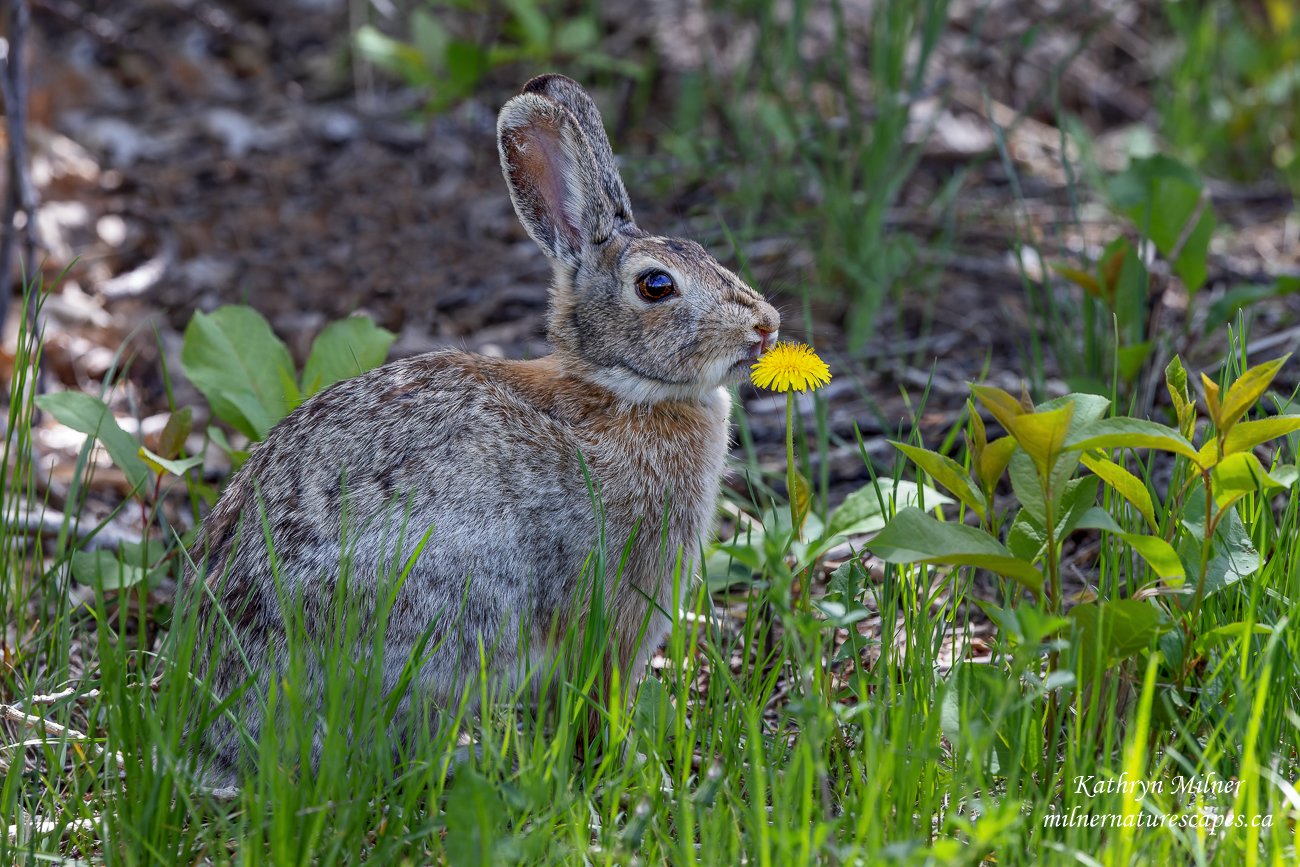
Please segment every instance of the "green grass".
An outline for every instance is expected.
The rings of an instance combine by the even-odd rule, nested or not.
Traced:
[[[806,547],[781,532],[780,478],[764,478],[751,458],[739,470],[753,493],[730,504],[767,526],[751,562],[709,552],[712,569],[674,620],[661,665],[648,674],[624,671],[607,692],[595,677],[606,636],[599,619],[559,639],[554,661],[533,674],[542,696],[473,682],[463,701],[404,734],[386,725],[393,701],[375,686],[384,637],[339,609],[335,635],[322,644],[294,632],[288,673],[263,696],[274,719],[252,748],[257,761],[236,791],[211,791],[198,780],[181,732],[225,710],[194,676],[197,625],[185,606],[153,608],[142,585],[72,603],[74,542],[93,529],[76,525],[92,467],[89,445],[80,455],[61,525],[42,535],[0,521],[0,701],[10,708],[0,748],[1,863],[490,863],[1211,864],[1295,864],[1300,801],[1300,501],[1291,493],[1247,496],[1237,506],[1261,568],[1206,598],[1192,625],[1203,645],[1184,681],[1162,670],[1161,645],[1147,646],[1091,676],[1079,631],[1037,632],[1045,617],[1009,583],[969,568],[881,565],[848,558],[828,579]],[[662,145],[690,171],[712,170],[721,147],[737,162],[733,191],[719,212],[739,214],[735,248],[779,231],[814,240],[813,292],[846,294],[851,340],[869,335],[879,310],[915,278],[916,241],[889,233],[884,217],[920,153],[898,135],[947,9],[936,0],[922,4],[880,3],[872,50],[882,97],[868,118],[853,100],[815,111],[822,83],[848,94],[842,42],[819,64],[804,64],[797,50],[809,4],[795,2],[793,20],[776,19],[770,3],[734,3],[737,12],[758,14],[758,61],[740,70],[686,76],[680,114],[665,125]],[[32,522],[43,514],[30,440],[40,339],[25,330],[20,334],[0,485],[4,513]],[[1158,589],[1126,545],[1091,534],[1072,537],[1096,554],[1070,561],[1106,600]],[[1213,53],[1191,39],[1170,86],[1202,82],[1164,108],[1172,140],[1213,81],[1202,62]],[[1171,527],[1166,466],[1142,453],[1127,465],[1157,494],[1157,524]],[[293,687],[312,653],[336,675],[319,706]],[[804,461],[832,445],[822,400],[798,449]],[[989,633],[976,601],[1018,604],[1018,628]],[[1072,335],[1051,332],[1029,355],[1035,379],[1046,379],[1047,362]],[[1138,523],[1132,509],[1112,496],[1101,504],[1130,530]],[[825,461],[812,520],[830,520]],[[1108,336],[1101,333],[1080,366],[1096,368]],[[1180,27],[1204,29],[1215,20],[1186,11]],[[1234,379],[1247,365],[1229,352],[1223,374]],[[310,744],[322,732],[328,746],[313,767]],[[1207,827],[1232,812],[1244,827]],[[1277,462],[1295,464],[1294,434]],[[917,431],[903,428],[895,439],[919,443]],[[664,184],[681,183],[674,165]]]
[[[82,606],[67,605],[68,556],[45,567],[15,531],[5,533],[6,618],[28,637],[6,647],[2,700],[61,728],[18,726],[6,749],[0,800],[12,834],[0,840],[0,862],[32,865],[76,857],[108,863],[811,863],[1150,863],[1289,863],[1294,861],[1300,664],[1300,504],[1252,497],[1241,508],[1243,522],[1266,562],[1257,574],[1207,598],[1199,630],[1241,622],[1208,648],[1188,690],[1155,677],[1160,658],[1146,651],[1086,681],[1071,633],[1044,642],[1006,634],[988,637],[989,661],[951,663],[948,645],[971,640],[979,619],[971,600],[1017,594],[962,570],[888,566],[876,577],[852,559],[808,600],[784,561],[808,550],[779,533],[779,503],[739,504],[766,519],[777,546],[748,580],[690,593],[689,612],[675,613],[662,667],[645,677],[624,671],[609,693],[593,688],[606,636],[598,618],[558,640],[557,661],[534,673],[543,697],[471,683],[465,701],[400,737],[385,724],[393,701],[375,686],[384,642],[341,605],[334,635],[314,640],[291,627],[288,671],[264,695],[272,719],[255,746],[256,761],[237,792],[208,791],[197,778],[181,732],[223,710],[193,675],[197,624],[184,605],[151,624],[169,629],[158,653],[143,644],[135,593],[101,590]],[[1271,828],[1053,826],[1053,816],[1135,816],[1189,823],[1197,813],[1179,779],[1223,787],[1200,798],[1205,810],[1271,819]],[[1103,596],[1131,592],[1141,574],[1125,547],[1104,543],[1092,572]],[[294,687],[310,653],[335,673],[319,706]],[[1111,783],[1120,776],[1164,786],[1146,797]],[[18,365],[29,377],[39,344],[29,341]],[[1043,679],[1048,652],[1063,652],[1061,672]],[[312,767],[310,745],[316,734],[327,740],[320,764]],[[30,401],[16,400],[18,418],[30,418]],[[1031,624],[1033,609],[1020,602],[1022,623]],[[286,619],[296,623],[294,600],[286,600]]]

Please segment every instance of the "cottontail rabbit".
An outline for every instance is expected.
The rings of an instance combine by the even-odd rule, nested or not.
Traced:
[[[281,600],[299,598],[308,635],[321,633],[338,600],[342,557],[350,563],[345,592],[365,618],[373,616],[382,566],[405,563],[430,527],[427,541],[392,603],[384,643],[384,686],[397,685],[402,667],[427,630],[436,649],[419,669],[410,690],[435,704],[456,700],[460,688],[478,678],[481,646],[492,678],[512,682],[526,665],[547,660],[548,640],[571,624],[584,565],[602,530],[608,552],[610,649],[625,678],[639,670],[663,639],[701,544],[712,527],[729,435],[729,385],[742,380],[755,360],[776,338],[780,317],[763,298],[693,241],[649,235],[637,226],[596,106],[580,85],[561,75],[534,78],[499,112],[499,157],[518,218],[554,265],[547,330],[555,352],[533,361],[504,360],[444,350],[388,364],[312,397],[274,428],[241,469],[205,522],[195,561],[206,559],[206,579],[191,582],[201,617],[200,674],[218,697],[228,695],[251,677],[253,693],[284,672],[286,633]],[[198,735],[213,765],[209,779],[227,783],[236,777],[241,747],[231,723],[219,721]],[[262,723],[261,703],[244,694],[234,713],[255,737]],[[304,692],[319,696],[325,676],[309,659]]]

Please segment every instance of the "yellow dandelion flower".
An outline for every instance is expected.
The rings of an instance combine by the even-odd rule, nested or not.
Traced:
[[[832,379],[828,367],[808,345],[783,342],[771,348],[752,366],[751,380],[758,387],[781,392],[814,390],[827,384]]]

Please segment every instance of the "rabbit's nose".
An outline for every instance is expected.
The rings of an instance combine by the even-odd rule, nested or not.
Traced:
[[[754,325],[754,331],[759,336],[760,352],[766,352],[776,341],[778,333],[778,328],[770,328],[764,325]]]

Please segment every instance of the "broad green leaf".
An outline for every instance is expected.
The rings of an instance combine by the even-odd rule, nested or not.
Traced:
[[[1089,667],[1099,656],[1108,667],[1145,649],[1169,626],[1159,609],[1148,600],[1117,599],[1108,601],[1081,603],[1070,610],[1069,615],[1079,627],[1080,660]]]
[[[1057,520],[1054,533],[1058,544],[1077,528],[1080,520],[1095,505],[1099,483],[1097,478],[1092,475],[1066,482],[1055,513]]]
[[[537,0],[505,0],[505,4],[513,14],[514,21],[519,27],[527,44],[539,49],[549,48],[551,27]]]
[[[180,454],[184,447],[185,441],[192,430],[193,422],[193,413],[191,407],[186,406],[171,413],[160,435],[158,453],[167,458],[173,458]]]
[[[157,473],[170,473],[177,476],[183,476],[190,469],[203,463],[203,456],[195,456],[184,459],[170,459],[164,458],[141,445],[138,453],[140,458]]]
[[[1300,467],[1294,464],[1280,465],[1270,470],[1270,475],[1273,479],[1287,488],[1294,487],[1300,479]]]
[[[1183,585],[1186,573],[1183,563],[1171,545],[1158,537],[1141,534],[1129,533],[1123,530],[1110,514],[1099,508],[1093,508],[1086,513],[1078,524],[1079,528],[1092,529],[1107,532],[1119,537],[1128,545],[1133,548],[1162,580],[1175,587]]]
[[[124,590],[136,586],[146,579],[149,573],[141,566],[121,561],[116,553],[104,550],[90,552],[80,551],[73,553],[71,560],[72,572],[77,581],[89,587],[96,587],[106,591]]]
[[[1174,271],[1184,282],[1189,293],[1194,293],[1203,285],[1207,273],[1206,264],[1209,242],[1216,224],[1214,213],[1208,202],[1203,202],[1203,184],[1198,175],[1186,166],[1167,156],[1155,156],[1133,160],[1125,171],[1111,179],[1107,187],[1117,208],[1132,220],[1139,230],[1151,240],[1162,255],[1169,257],[1177,255],[1173,263]]]
[[[1031,458],[1021,450],[1017,449],[1013,454],[1009,466],[1009,477],[1014,495],[1024,510],[1034,517],[1039,526],[1045,527],[1047,522],[1047,508],[1040,479]]]
[[[1205,590],[1207,596],[1218,592],[1255,573],[1260,569],[1262,560],[1235,508],[1220,508],[1216,505],[1217,521],[1206,575]],[[1187,531],[1177,547],[1187,574],[1195,580],[1200,576],[1201,543],[1204,538],[1205,522],[1205,497],[1203,485],[1196,484],[1187,498],[1180,522]]]
[[[1007,431],[1011,432],[1011,420],[1025,413],[1024,409],[1017,400],[1004,390],[993,386],[972,385],[971,389],[980,401]]]
[[[1202,372],[1201,379],[1208,413],[1217,428],[1221,431],[1227,430],[1222,423],[1222,416],[1219,385]]]
[[[1013,556],[1030,563],[1036,563],[1043,554],[1046,544],[1046,534],[1042,524],[1034,520],[1026,509],[1022,508],[1013,520],[1007,536],[1007,546]]]
[[[1216,421],[1220,433],[1227,433],[1257,402],[1290,356],[1288,355],[1254,366],[1246,371],[1228,387],[1227,392],[1223,395],[1221,412]]]
[[[1183,455],[1194,461],[1199,457],[1195,447],[1176,431],[1148,420],[1128,418],[1110,418],[1100,420],[1086,427],[1067,440],[1065,447],[1071,450],[1081,450],[1123,448],[1151,448]]]
[[[97,439],[101,442],[115,465],[122,471],[133,488],[139,491],[150,478],[150,471],[138,455],[139,444],[136,439],[122,430],[109,409],[99,398],[79,392],[64,391],[37,396],[34,401],[38,407],[54,416],[59,422],[72,429]]]
[[[181,359],[185,375],[206,397],[217,415],[253,439],[260,440],[290,410],[284,387],[284,377],[293,378],[294,369],[287,349],[260,314],[247,306],[223,306],[210,314],[196,313],[186,328]]]
[[[1251,452],[1239,452],[1227,456],[1214,467],[1212,474],[1214,495],[1221,508],[1230,496],[1238,494],[1248,494],[1263,490],[1278,489],[1288,487],[1284,483],[1273,478]]]
[[[1253,421],[1241,422],[1233,426],[1224,439],[1224,452],[1229,455],[1238,452],[1250,450],[1257,446],[1300,429],[1300,415],[1279,415]]]
[[[1150,276],[1146,265],[1135,247],[1125,243],[1116,282],[1113,288],[1113,309],[1120,340],[1120,353],[1129,342],[1140,342],[1145,335],[1150,293]],[[1133,359],[1125,359],[1122,355],[1118,360],[1121,371],[1127,363],[1131,367],[1134,363]]]
[[[972,527],[940,521],[915,508],[910,507],[900,511],[879,534],[867,543],[867,547],[887,562],[899,564],[912,563],[978,567],[1012,578],[1037,594],[1041,592],[1043,577],[1033,566],[1015,557],[993,537]]]
[[[1154,505],[1149,492],[1143,482],[1122,466],[1103,457],[1094,457],[1085,453],[1081,458],[1082,463],[1091,471],[1125,499],[1137,508],[1153,531],[1158,531],[1158,524],[1156,520]]]
[[[832,513],[826,531],[826,537],[876,532],[886,525],[885,512],[892,502],[897,510],[920,505],[923,498],[925,509],[932,509],[953,503],[952,499],[932,488],[905,481],[895,483],[888,479],[882,479],[879,484],[869,483],[847,496],[842,504]]]
[[[1185,581],[1186,573],[1178,554],[1170,544],[1160,537],[1147,535],[1124,533],[1121,538],[1146,561],[1158,577],[1175,587],[1181,586]]]
[[[1067,403],[1057,409],[1023,414],[1010,418],[1009,432],[1015,437],[1020,447],[1031,457],[1041,477],[1047,477],[1065,443],[1074,409],[1074,403]]]
[[[1239,621],[1210,629],[1200,635],[1195,642],[1195,647],[1198,654],[1202,654],[1216,646],[1224,643],[1241,641],[1251,635],[1269,635],[1273,633],[1273,627],[1264,624]]]
[[[970,508],[982,519],[986,516],[986,502],[983,494],[972,485],[963,467],[952,459],[942,454],[907,444],[891,441],[892,445],[904,454],[918,466]]]
[[[980,457],[978,471],[981,483],[990,489],[994,487],[1005,471],[1018,446],[1014,438],[1010,436],[1004,436],[988,444]]]
[[[375,325],[368,317],[354,316],[328,324],[316,338],[303,371],[302,391],[305,396],[309,396],[338,382],[358,375],[383,364],[395,337],[393,333]]]

